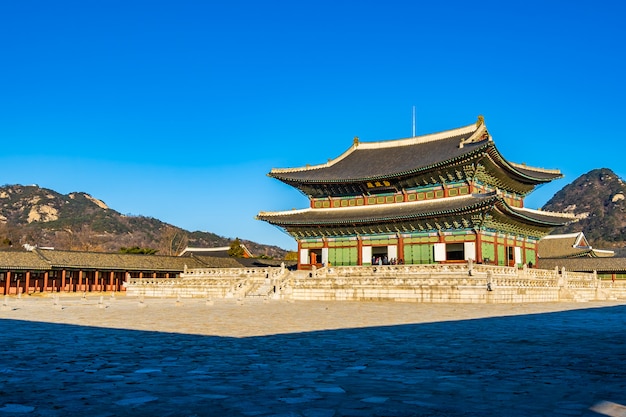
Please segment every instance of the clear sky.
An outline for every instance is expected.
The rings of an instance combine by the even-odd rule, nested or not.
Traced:
[[[0,184],[35,184],[61,192],[85,191],[121,213],[150,216],[189,230],[200,230],[295,249],[295,242],[280,230],[253,218],[260,211],[276,211],[307,207],[307,199],[300,192],[266,176],[270,169],[322,163],[343,153],[357,135],[363,142],[403,138],[412,135],[412,106],[416,107],[418,135],[469,125],[482,113],[499,150],[510,161],[561,170],[566,178],[541,187],[527,198],[527,207],[540,208],[555,192],[589,170],[607,167],[625,179],[626,53],[626,3],[619,1],[347,1],[333,0],[265,1],[111,0],[43,1],[21,0],[0,2]]]

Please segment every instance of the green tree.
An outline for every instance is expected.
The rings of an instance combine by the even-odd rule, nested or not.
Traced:
[[[236,238],[231,244],[227,254],[231,257],[235,257],[239,258],[244,256],[244,250],[242,246],[241,247],[241,242],[239,238]]]

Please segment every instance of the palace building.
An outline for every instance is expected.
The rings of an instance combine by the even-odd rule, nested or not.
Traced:
[[[504,266],[537,265],[538,241],[556,227],[577,220],[571,215],[524,208],[524,198],[537,186],[562,177],[560,171],[532,167],[507,161],[497,149],[480,115],[475,124],[442,132],[404,139],[374,142],[360,142],[357,137],[350,148],[338,157],[324,164],[297,168],[272,169],[268,175],[296,188],[309,197],[310,206],[304,209],[276,212],[260,212],[257,217],[283,229],[298,242],[298,269],[306,269],[328,265],[342,266],[403,263],[412,264],[452,263],[472,261]]]

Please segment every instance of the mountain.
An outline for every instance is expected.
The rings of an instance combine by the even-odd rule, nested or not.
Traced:
[[[177,255],[185,246],[204,247],[229,246],[232,240],[212,233],[196,231],[190,232],[151,217],[124,215],[110,208],[102,201],[84,192],[74,192],[66,195],[35,185],[5,185],[0,188],[0,246],[17,248],[24,244],[52,247],[59,249],[116,252],[123,247],[129,248],[134,247],[156,249],[158,254],[167,255]],[[286,251],[278,247],[242,240],[253,255],[284,259]]]
[[[573,213],[581,217],[579,221],[556,229],[552,234],[583,231],[592,246],[601,249],[615,249],[617,254],[626,254],[621,248],[626,247],[626,185],[623,180],[610,169],[603,168],[593,170],[581,176],[556,193],[542,208],[542,210]]]

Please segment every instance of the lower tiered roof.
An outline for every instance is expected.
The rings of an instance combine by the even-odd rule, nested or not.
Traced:
[[[450,229],[462,229],[492,226],[500,230],[507,224],[512,228],[524,229],[539,237],[545,235],[554,228],[576,220],[572,215],[511,207],[497,192],[485,194],[478,194],[434,200],[411,202],[396,204],[349,207],[338,209],[307,209],[276,212],[260,212],[257,218],[283,228],[295,237],[345,235],[394,232],[432,231]]]

